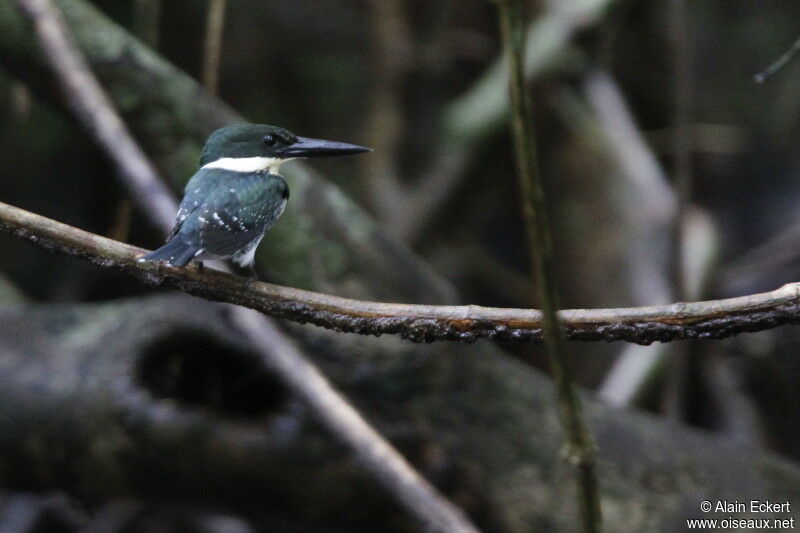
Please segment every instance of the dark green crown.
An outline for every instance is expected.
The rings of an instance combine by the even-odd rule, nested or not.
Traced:
[[[284,159],[302,157],[342,155],[371,151],[367,148],[351,144],[300,137],[283,128],[267,125],[245,123],[224,127],[214,132],[208,139],[201,154],[200,165],[202,166],[222,158],[270,157]]]
[[[270,157],[280,157],[277,152],[298,141],[298,137],[287,130],[276,126],[243,123],[231,125],[217,130],[209,137],[202,152],[200,162],[201,166],[221,158]]]

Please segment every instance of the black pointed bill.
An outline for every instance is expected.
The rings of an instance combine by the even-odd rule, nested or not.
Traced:
[[[308,138],[300,137],[296,142],[288,146],[277,151],[276,155],[282,158],[295,157],[306,157],[329,156],[347,155],[371,151],[371,149],[361,146],[352,144]]]

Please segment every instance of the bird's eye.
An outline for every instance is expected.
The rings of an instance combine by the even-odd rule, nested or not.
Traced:
[[[276,144],[277,140],[273,135],[265,135],[262,139],[262,141],[265,145],[269,146],[273,146]]]

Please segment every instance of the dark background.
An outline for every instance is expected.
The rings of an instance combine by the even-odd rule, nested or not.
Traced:
[[[691,193],[686,279],[692,290],[680,296],[674,287],[671,179],[675,150],[675,87],[680,74],[675,68],[668,2],[613,1],[594,22],[577,29],[562,53],[554,55],[531,81],[539,156],[553,226],[563,308],[632,306],[735,296],[770,290],[797,279],[800,262],[800,181],[800,60],[792,62],[761,85],[752,78],[783,53],[800,34],[800,4],[788,1],[746,1],[688,2],[688,32],[678,36],[689,48]],[[409,247],[457,290],[461,302],[504,307],[535,306],[508,129],[502,121],[482,124],[465,134],[453,117],[466,119],[459,105],[501,55],[493,2],[343,1],[326,0],[268,1],[238,0],[227,4],[218,96],[251,121],[283,126],[301,135],[357,143],[377,149],[366,156],[316,162],[312,165],[373,216],[386,234]],[[632,355],[625,344],[570,345],[577,381],[606,398],[797,459],[800,455],[800,365],[797,329],[788,326],[726,340],[652,346]],[[0,200],[102,235],[149,248],[157,247],[162,238],[129,201],[102,152],[66,112],[18,79],[14,68],[0,71]],[[0,240],[0,297],[6,306],[60,302],[103,302],[155,292],[125,278],[2,236]],[[154,48],[168,61],[199,79],[203,60],[205,1],[162,1]],[[604,109],[614,117],[631,116],[646,154],[654,156],[662,180],[632,191],[641,165],[628,172],[620,161],[641,156],[616,142],[601,118]],[[298,275],[289,263],[271,265],[268,254],[281,255],[281,222],[273,249],[268,234],[257,259],[279,280],[323,292],[352,295],[352,287],[328,283],[321,287]],[[648,353],[656,357],[630,399],[620,400],[606,379],[624,357],[640,360]],[[151,21],[136,21],[136,2],[95,1],[94,5],[131,32],[144,32]],[[419,214],[416,200],[442,172],[451,192]],[[591,80],[600,80],[624,97],[622,108],[591,99]],[[535,2],[529,8],[532,19],[565,7],[570,2]],[[503,345],[503,352],[527,360],[529,345]],[[506,93],[492,93],[470,102],[490,106]],[[535,348],[534,364],[546,372],[548,362]],[[470,138],[467,153],[456,151],[463,136]],[[440,163],[450,155],[459,160],[454,169]],[[182,178],[169,174],[173,186],[180,191]],[[410,234],[405,223],[424,217]],[[638,275],[651,284],[636,285]]]

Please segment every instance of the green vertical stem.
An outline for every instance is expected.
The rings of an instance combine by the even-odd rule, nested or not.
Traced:
[[[203,72],[202,78],[203,84],[211,94],[216,94],[218,89],[219,69],[222,45],[222,39],[224,27],[226,0],[209,0],[207,10]]]
[[[159,36],[161,5],[161,0],[135,0],[134,5],[133,22],[134,32],[140,39],[153,49],[157,49]]]
[[[565,434],[567,458],[576,469],[581,523],[584,532],[595,532],[601,530],[601,516],[595,466],[595,448],[593,440],[584,424],[580,400],[572,384],[566,344],[562,334],[557,312],[559,303],[553,272],[552,239],[546,214],[544,196],[540,181],[532,120],[530,96],[526,88],[523,66],[523,51],[525,47],[525,34],[520,0],[496,0],[498,5],[503,49],[510,73],[509,81],[512,131],[514,139],[517,170],[532,266],[543,317],[543,335],[557,389],[560,412]]]

